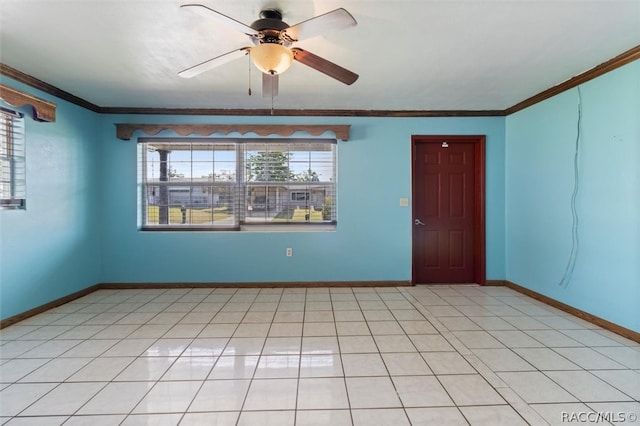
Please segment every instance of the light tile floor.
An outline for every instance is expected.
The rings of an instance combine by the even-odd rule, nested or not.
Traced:
[[[0,335],[0,421],[7,425],[355,425],[445,425],[634,424],[640,414],[640,345],[504,287],[484,287],[467,285],[388,288],[190,289],[101,290],[1,330]]]

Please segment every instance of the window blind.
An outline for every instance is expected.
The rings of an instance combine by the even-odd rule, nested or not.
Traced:
[[[301,224],[336,224],[335,198],[336,178],[336,139],[271,139],[267,140],[241,139],[193,139],[140,138],[139,143],[139,177],[141,200],[142,228],[148,230],[160,229],[165,230],[177,229],[184,230],[213,229],[236,230],[253,225]]]
[[[0,209],[8,209],[25,208],[26,198],[26,173],[24,129],[24,120],[22,114],[4,108],[0,108]]]
[[[335,221],[335,184],[336,180],[335,159],[335,143],[319,142],[312,139],[293,142],[288,141],[276,142],[246,142],[240,145],[245,169],[246,203],[247,212],[244,223],[319,223]]]

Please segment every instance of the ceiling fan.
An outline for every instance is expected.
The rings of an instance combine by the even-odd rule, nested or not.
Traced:
[[[253,46],[242,47],[213,58],[179,72],[179,77],[190,78],[249,54],[252,61],[262,72],[263,96],[276,96],[278,91],[279,75],[288,69],[294,59],[347,85],[353,84],[359,76],[355,73],[301,48],[290,46],[295,42],[317,36],[328,31],[344,29],[358,24],[351,14],[342,8],[323,14],[291,26],[282,20],[282,13],[276,9],[266,9],[260,12],[260,18],[249,26],[201,4],[186,4],[181,7],[215,19],[249,36]]]

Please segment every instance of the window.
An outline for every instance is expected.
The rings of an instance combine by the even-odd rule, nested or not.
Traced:
[[[26,177],[25,154],[24,131],[24,121],[21,114],[0,107],[0,209],[10,209],[25,208],[26,190]]]
[[[300,191],[292,191],[291,194],[291,201],[297,201],[295,202],[304,201],[308,201],[309,199],[309,192],[305,191],[304,192]]]
[[[140,138],[139,143],[140,206],[143,230],[247,230],[267,226],[298,224],[307,227],[311,225],[336,225],[335,197],[336,193],[336,141],[332,139],[239,139],[190,139]]]

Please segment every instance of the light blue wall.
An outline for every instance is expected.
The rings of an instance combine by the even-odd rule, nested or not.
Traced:
[[[411,134],[487,134],[487,278],[504,279],[504,118],[380,118],[326,117],[247,117],[105,116],[101,118],[103,232],[102,241],[103,263],[102,282],[226,282],[411,280],[411,208],[399,206],[400,197],[411,197]],[[336,232],[274,233],[211,232],[207,233],[167,232],[140,232],[137,228],[136,169],[136,140],[125,142],[115,138],[115,122],[226,123],[351,124],[351,139],[338,145],[338,224]],[[292,247],[294,255],[289,258],[285,256],[285,247]]]
[[[506,273],[508,280],[640,333],[640,62],[636,61],[580,86],[582,102],[581,136],[579,142],[579,188],[577,203],[579,244],[575,269],[567,287],[559,286],[569,258],[572,244],[572,219],[570,203],[574,180],[573,159],[577,134],[579,94],[577,87],[508,117],[506,123]]]
[[[96,284],[100,277],[100,234],[99,181],[100,166],[97,133],[98,118],[95,113],[26,87],[2,76],[2,83],[57,103],[57,119],[55,123],[43,123],[32,120],[29,107],[20,109],[29,112],[25,117],[27,160],[27,210],[0,210],[0,318],[7,318]]]

